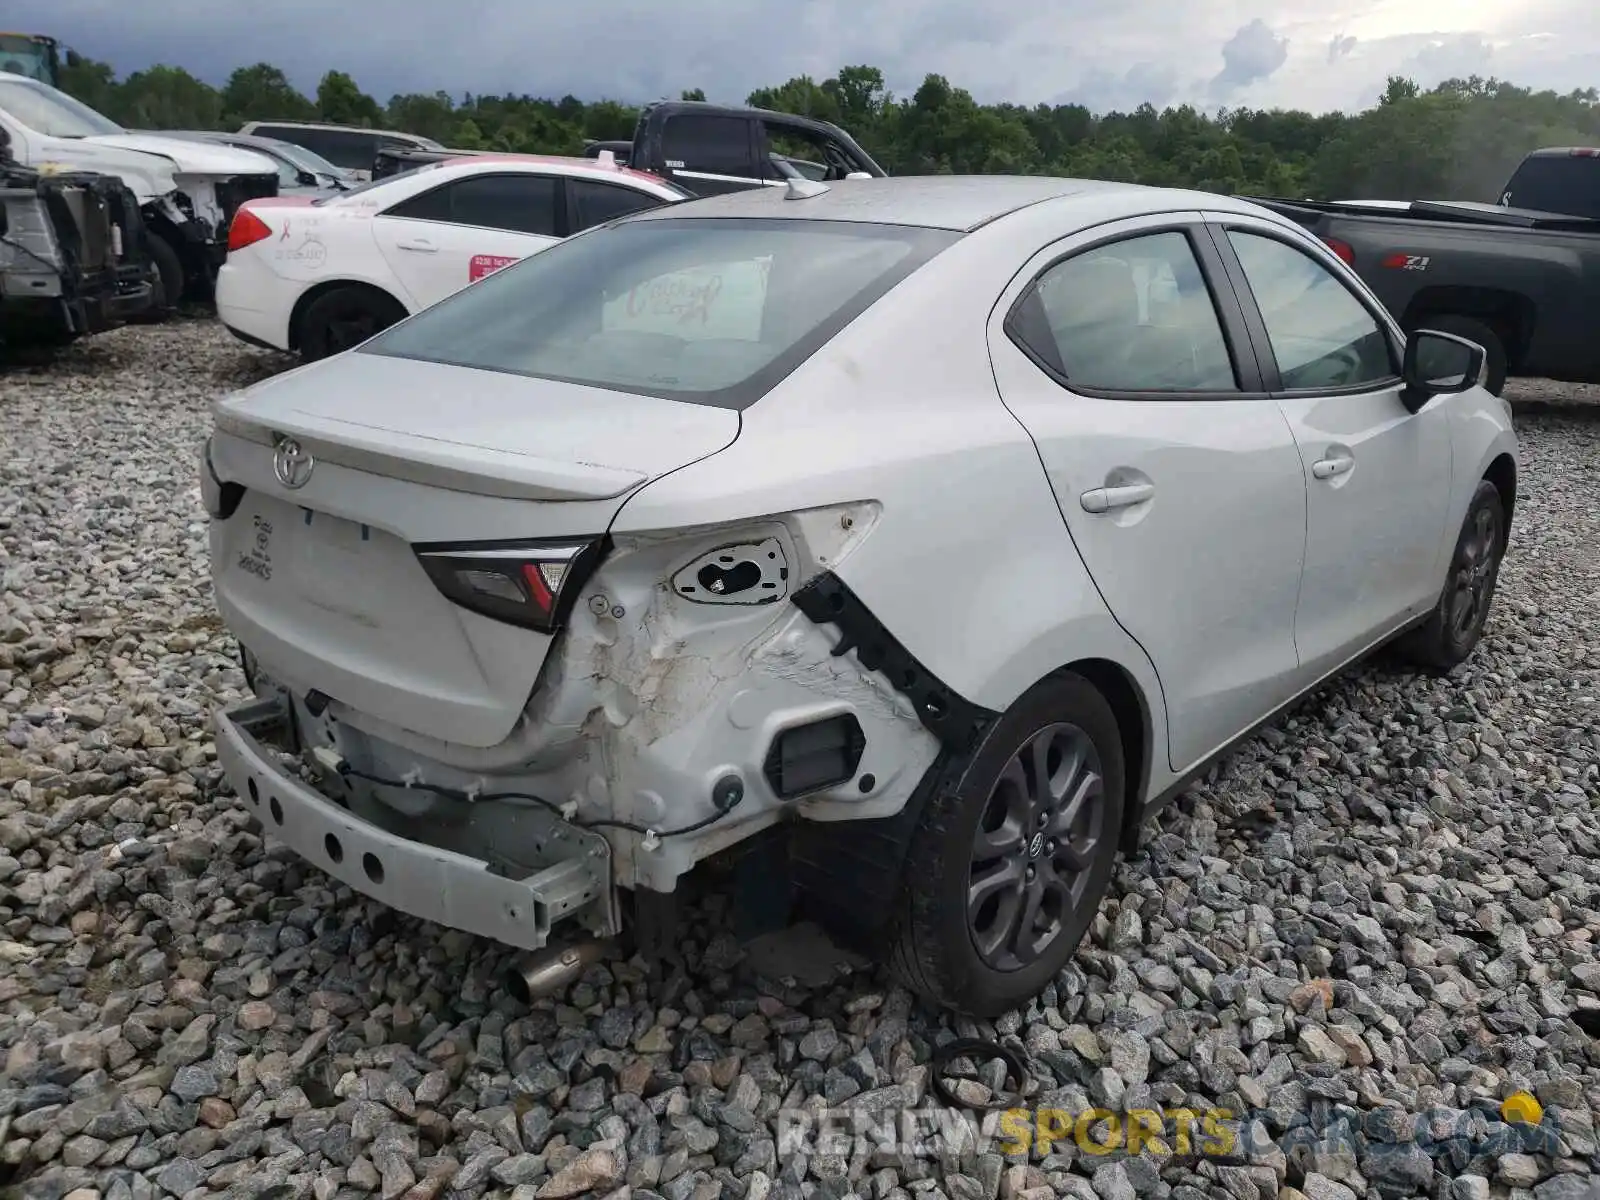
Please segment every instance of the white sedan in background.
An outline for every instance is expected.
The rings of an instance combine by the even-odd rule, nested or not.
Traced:
[[[324,198],[281,196],[242,205],[230,227],[227,259],[217,277],[216,302],[220,320],[237,337],[250,344],[298,353],[308,361],[340,352],[488,274],[573,234],[623,215],[690,198],[691,194],[652,174],[621,167],[607,154],[597,159],[498,154],[445,160]]]

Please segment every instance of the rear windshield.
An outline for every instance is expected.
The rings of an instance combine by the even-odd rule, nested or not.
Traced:
[[[961,235],[950,231],[874,224],[785,220],[665,218],[627,221],[575,236],[485,278],[367,342],[361,351],[582,384],[734,409],[753,403],[884,293]]]
[[[251,130],[255,135],[275,138],[306,147],[340,168],[360,170],[370,169],[380,143],[377,132],[293,126],[261,125]]]
[[[1600,220],[1600,157],[1567,155],[1531,155],[1517,168],[1501,198],[1501,203],[1509,207],[1535,210]]]
[[[370,180],[351,186],[336,194],[318,197],[312,201],[313,205],[322,206],[341,203],[361,196],[370,191],[384,187],[397,181],[412,178],[420,173],[441,168],[445,164],[441,161],[426,164]]]

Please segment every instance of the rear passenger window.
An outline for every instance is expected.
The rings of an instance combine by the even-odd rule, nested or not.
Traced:
[[[1130,238],[1090,249],[1055,264],[1043,273],[1008,325],[1012,336],[1049,368],[1063,376],[1068,386],[1098,391],[1235,391],[1239,385],[1214,303],[1186,234],[1170,231]]]
[[[558,181],[552,177],[522,174],[512,175],[480,175],[461,180],[451,185],[451,219],[457,223],[522,233],[554,237],[557,232]]]
[[[635,189],[569,177],[567,185],[572,204],[573,222],[571,232],[575,233],[613,219],[660,205],[663,201],[656,197]]]
[[[274,137],[308,149],[341,168],[354,170],[371,170],[378,147],[377,135],[354,131],[286,126],[260,126],[252,131],[257,136]]]
[[[402,201],[386,211],[387,216],[474,226],[553,237],[557,235],[558,182],[554,178],[534,175],[482,175],[456,181]]]
[[[384,215],[418,220],[444,222],[448,223],[451,219],[450,193],[452,189],[450,185],[444,185],[411,197],[396,204],[384,211]]]
[[[667,119],[663,133],[663,155],[670,169],[755,179],[759,176],[752,145],[752,125],[748,119],[725,116],[677,115]]]

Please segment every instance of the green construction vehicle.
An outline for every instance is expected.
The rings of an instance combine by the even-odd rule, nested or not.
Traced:
[[[24,76],[60,88],[60,55],[56,39],[41,35],[0,32],[0,71]]]

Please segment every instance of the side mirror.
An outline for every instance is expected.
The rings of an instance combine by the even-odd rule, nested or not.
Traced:
[[[306,170],[299,170],[297,176],[299,185],[313,187],[318,186],[320,181],[316,175]]]
[[[1402,371],[1403,385],[1401,400],[1411,412],[1418,412],[1436,395],[1461,393],[1477,385],[1482,376],[1486,360],[1485,348],[1458,335],[1420,328],[1407,339]]]

